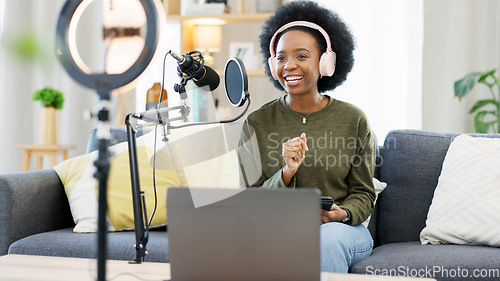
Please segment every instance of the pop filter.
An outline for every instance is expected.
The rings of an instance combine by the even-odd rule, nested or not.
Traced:
[[[224,72],[225,82],[224,84],[227,97],[229,101],[233,106],[237,107],[241,107],[249,97],[248,88],[248,80],[246,70],[244,65],[241,59],[234,57],[227,61]]]

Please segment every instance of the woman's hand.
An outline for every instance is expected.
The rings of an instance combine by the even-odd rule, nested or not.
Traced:
[[[321,209],[321,220],[322,224],[329,222],[339,222],[343,220],[348,217],[348,215],[346,211],[342,209],[337,205],[333,204],[329,212],[323,209]]]
[[[291,179],[295,174],[305,158],[305,152],[308,151],[306,135],[305,133],[302,133],[300,137],[293,138],[282,144],[282,156],[284,159],[286,165],[283,169],[282,174],[283,179],[286,185],[289,185]]]
[[[294,173],[296,172],[302,163],[305,157],[305,152],[308,151],[306,136],[303,132],[300,137],[293,138],[282,144],[282,155],[285,161],[287,169]]]

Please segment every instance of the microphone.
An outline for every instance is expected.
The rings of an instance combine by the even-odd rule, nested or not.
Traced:
[[[172,51],[168,51],[170,55],[177,60],[178,66],[178,71],[192,77],[195,84],[197,87],[209,86],[210,91],[215,90],[218,86],[220,82],[220,78],[216,71],[209,67],[203,65],[191,55],[191,52],[185,55],[180,55]]]

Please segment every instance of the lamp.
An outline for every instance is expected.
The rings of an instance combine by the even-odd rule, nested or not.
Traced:
[[[199,50],[203,55],[205,59],[205,64],[209,66],[215,66],[215,59],[212,55],[213,52],[219,52],[221,49],[221,25],[197,25],[195,28],[195,35],[194,37],[195,49]]]

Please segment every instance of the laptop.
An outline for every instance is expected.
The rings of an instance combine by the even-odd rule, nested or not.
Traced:
[[[317,189],[280,189],[268,190],[251,188],[247,189],[168,188],[167,193],[167,200],[169,251],[172,281],[205,280],[237,280],[241,281],[290,280],[320,280],[321,272],[319,238],[320,216],[320,195]],[[205,203],[195,207],[194,202],[200,202],[201,197]]]

